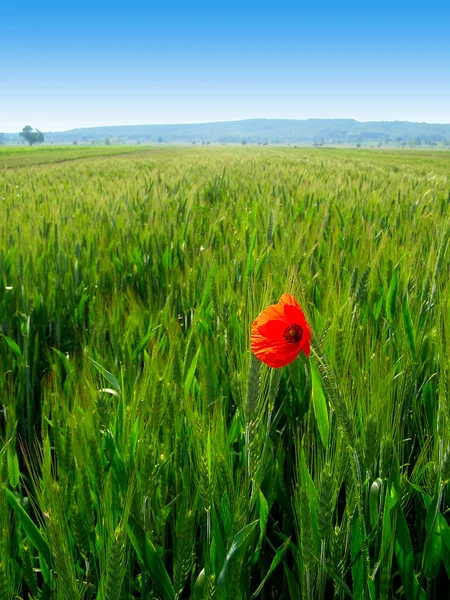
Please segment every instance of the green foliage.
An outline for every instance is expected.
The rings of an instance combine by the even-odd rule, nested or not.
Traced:
[[[30,126],[25,126],[22,130],[19,135],[31,146],[36,143],[42,143],[44,140],[44,134],[40,131],[36,129],[35,130]]]
[[[448,160],[440,155],[259,148],[167,148],[119,156],[97,156],[81,146],[0,155],[0,228],[0,598],[108,600],[206,598],[243,600],[250,598],[441,598],[450,572],[449,484],[450,480],[450,370],[447,365],[450,305],[449,273]],[[296,295],[311,325],[314,344],[309,358],[301,355],[287,368],[271,370],[249,354],[252,319],[285,291]],[[111,146],[102,153],[118,154]]]

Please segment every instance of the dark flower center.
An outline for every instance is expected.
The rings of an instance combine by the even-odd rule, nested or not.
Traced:
[[[303,334],[303,328],[299,325],[294,323],[288,326],[285,330],[283,335],[285,339],[288,343],[297,343],[301,341]]]

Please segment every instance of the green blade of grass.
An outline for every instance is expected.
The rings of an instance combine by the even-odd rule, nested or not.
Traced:
[[[321,440],[325,448],[328,448],[329,432],[329,419],[326,398],[323,389],[321,378],[312,360],[310,363],[311,368],[312,388],[312,396],[314,412],[320,435]]]

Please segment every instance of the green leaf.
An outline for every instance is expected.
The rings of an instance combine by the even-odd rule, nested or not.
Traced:
[[[260,520],[256,520],[242,528],[235,536],[233,540],[232,544],[227,554],[221,571],[217,581],[217,588],[223,588],[226,582],[227,575],[229,564],[234,555],[241,547],[247,539],[253,532],[259,521]]]
[[[8,477],[11,487],[18,487],[20,479],[20,474],[19,463],[17,454],[14,449],[9,446],[7,452],[7,459]]]
[[[373,314],[375,321],[378,321],[384,301],[384,294],[382,293],[378,299],[374,302],[372,312],[373,310]]]
[[[220,567],[224,564],[226,557],[226,549],[225,545],[221,531],[220,526],[214,504],[212,504],[211,508],[212,540],[215,545],[214,560],[218,562],[212,566],[217,569],[217,563]]]
[[[312,393],[312,397],[314,412],[321,440],[325,448],[328,448],[329,430],[329,420],[326,400],[323,389],[321,378],[313,362],[311,360]]]
[[[269,513],[269,509],[267,501],[263,493],[258,486],[258,499],[259,511],[260,533],[258,542],[257,547],[252,559],[252,563],[254,564],[258,561],[261,550],[264,537],[268,520]]]
[[[105,449],[107,457],[111,465],[112,470],[117,481],[123,493],[126,494],[128,489],[128,480],[125,467],[111,431],[106,431],[104,435]]]
[[[424,407],[426,412],[426,416],[428,420],[428,424],[431,426],[434,422],[435,406],[436,402],[434,397],[433,392],[431,381],[427,381],[423,386],[421,397],[421,402]]]
[[[398,284],[399,276],[398,269],[394,269],[392,273],[391,279],[386,300],[386,313],[388,321],[392,321],[396,314],[396,303]]]
[[[248,252],[247,259],[246,267],[244,277],[247,278],[249,274],[253,271],[255,260],[254,254],[254,250],[256,245],[257,237],[257,231],[255,228],[252,238]]]
[[[285,561],[283,561],[284,570],[286,577],[288,583],[289,595],[290,600],[301,600],[302,598],[300,591],[300,588],[292,572],[287,565]]]
[[[140,421],[138,416],[135,421],[131,432],[130,441],[130,461],[131,469],[133,469],[134,465],[136,448],[137,444],[140,426]]]
[[[212,272],[213,271],[209,270],[207,275],[207,279],[204,285],[203,290],[203,294],[202,299],[200,304],[199,315],[200,319],[204,317],[204,312],[209,300],[211,293],[211,288]]]
[[[446,572],[447,572],[447,576],[450,580],[450,528],[446,521],[445,517],[441,513],[438,516],[442,540],[442,546],[443,550],[442,554],[442,558]]]
[[[141,341],[138,345],[136,349],[134,351],[132,357],[132,361],[135,361],[138,357],[140,353],[144,350],[150,340],[153,336],[154,332],[158,330],[161,326],[162,325],[158,325],[158,326],[148,331],[148,332]]]
[[[382,482],[381,478],[377,478],[372,484],[370,489],[369,498],[369,509],[370,523],[372,530],[376,527],[379,521],[380,495],[382,488]]]
[[[302,448],[299,455],[299,463],[300,485],[305,486],[307,493],[307,497],[309,501],[311,513],[311,519],[313,527],[314,541],[313,539],[315,551],[318,552],[320,547],[320,542],[318,522],[318,506],[316,489],[308,469],[303,448]]]
[[[205,569],[203,568],[200,572],[195,582],[193,590],[193,596],[194,600],[203,600],[204,596],[205,580]]]
[[[255,268],[255,280],[258,280],[261,270],[266,260],[268,253],[266,249],[258,259]]]
[[[364,570],[363,555],[362,551],[363,547],[363,542],[359,515],[357,509],[355,509],[354,517],[351,524],[350,551],[352,563],[351,572],[352,570],[353,590],[353,595],[356,600],[364,600]]]
[[[134,521],[130,515],[127,529],[130,540],[135,550],[139,560],[146,572],[151,578],[156,592],[160,595],[162,600],[175,600],[176,594],[166,569],[155,547],[150,540],[141,527]]]
[[[119,383],[117,379],[113,375],[97,362],[91,358],[90,360],[92,361],[94,365],[97,369],[110,383],[120,394],[121,392],[121,388]]]
[[[68,374],[74,369],[73,365],[71,365],[70,361],[64,353],[55,348],[51,348],[58,356],[63,364],[67,374]]]
[[[25,363],[24,362],[24,359],[21,351],[19,347],[16,342],[4,334],[3,337],[5,340],[7,344],[14,354],[18,359],[21,364]]]
[[[192,361],[189,369],[186,376],[184,387],[184,397],[186,401],[188,399],[192,384],[196,369],[198,360],[200,353],[200,347],[196,353]]]
[[[415,332],[411,316],[408,300],[407,294],[405,294],[402,305],[402,311],[403,321],[406,337],[411,355],[414,361],[416,356]]]
[[[442,546],[441,529],[439,516],[440,514],[439,507],[443,491],[443,486],[437,486],[431,503],[427,511],[425,521],[425,525],[427,533],[422,560],[423,575],[428,579],[434,579],[437,575],[441,566],[442,552]]]
[[[396,491],[394,485],[390,485],[386,491],[382,527],[382,537],[380,555],[380,562],[394,542],[395,525],[393,522],[393,515],[391,514],[398,501],[398,496]]]
[[[226,489],[222,495],[221,504],[221,518],[224,530],[225,538],[228,538],[231,533],[232,526],[233,520],[232,516],[230,503],[228,495]]]
[[[5,489],[8,502],[16,515],[20,523],[30,542],[36,549],[39,553],[41,559],[45,560],[47,565],[51,564],[50,554],[48,546],[39,530],[24,509],[12,491]]]
[[[332,579],[336,582],[341,589],[342,590],[346,593],[348,597],[352,599],[353,595],[347,585],[341,577],[332,569],[331,568],[326,562],[324,562],[323,567],[325,571],[329,576]]]
[[[404,593],[407,600],[426,600],[426,595],[424,591],[419,585],[414,569],[414,555],[409,531],[406,520],[400,507],[397,513],[395,548],[395,553],[399,571],[403,586]]]
[[[277,567],[283,558],[290,544],[290,540],[288,539],[278,548],[272,561],[268,571],[261,583],[257,589],[251,597],[251,600],[257,597],[260,593],[264,585],[270,576]]]
[[[377,595],[376,586],[374,581],[370,576],[367,581],[367,587],[369,596],[369,600],[377,600]]]

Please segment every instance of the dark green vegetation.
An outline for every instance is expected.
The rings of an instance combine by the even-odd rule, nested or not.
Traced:
[[[3,407],[0,420],[0,598],[78,599],[273,598],[435,599],[447,597],[450,571],[449,486],[450,475],[449,262],[449,155],[242,148],[171,149],[166,151],[0,170],[0,396]],[[249,330],[256,315],[284,292],[293,293],[303,307],[313,330],[313,352],[282,369],[272,370],[250,357]],[[36,163],[49,155],[36,150]]]
[[[296,144],[317,144],[378,145],[398,147],[404,145],[415,147],[422,145],[435,146],[450,145],[450,124],[434,124],[397,121],[391,122],[359,122],[352,119],[316,119],[298,120],[276,119],[251,119],[239,121],[192,124],[158,125],[132,125],[80,128],[61,132],[49,132],[45,134],[46,141],[53,143],[83,143],[94,142],[107,143],[110,139],[114,142],[137,141],[147,143],[163,142],[168,143],[209,143]],[[6,141],[17,143],[17,135],[8,133]]]
[[[23,139],[31,146],[36,143],[42,143],[44,140],[44,135],[41,131],[37,130],[33,130],[32,126],[26,125],[19,134]]]

